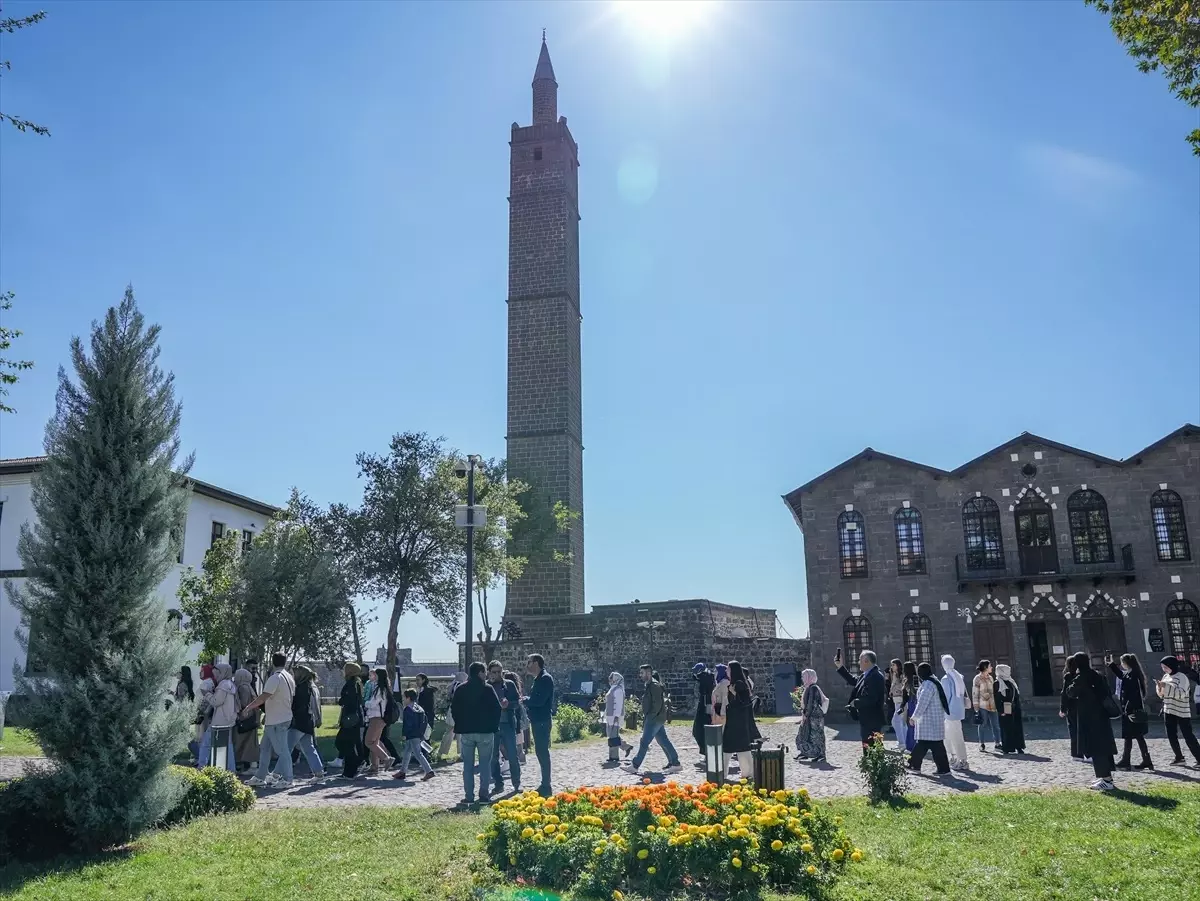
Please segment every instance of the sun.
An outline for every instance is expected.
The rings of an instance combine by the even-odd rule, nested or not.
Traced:
[[[687,33],[710,16],[718,5],[718,0],[614,0],[616,12],[633,30],[652,37],[663,39],[675,38]]]

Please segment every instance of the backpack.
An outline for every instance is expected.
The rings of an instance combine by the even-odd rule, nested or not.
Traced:
[[[384,719],[386,724],[389,725],[396,723],[400,717],[400,708],[395,699],[394,694],[389,693],[384,710]]]

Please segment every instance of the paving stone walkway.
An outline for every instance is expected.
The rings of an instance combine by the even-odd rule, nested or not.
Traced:
[[[1067,739],[1055,736],[1058,730],[1034,729],[1027,743],[1027,755],[1005,757],[992,752],[980,753],[978,744],[968,746],[970,769],[946,778],[932,778],[933,762],[927,758],[924,775],[911,778],[911,792],[920,795],[950,795],[958,793],[1042,790],[1069,787],[1085,788],[1095,778],[1090,765],[1070,759]],[[259,809],[329,806],[453,806],[464,798],[461,765],[455,764],[440,768],[436,779],[399,784],[389,776],[361,777],[352,781],[338,779],[319,786],[299,777],[291,790],[259,789]],[[828,730],[828,761],[818,765],[792,761],[790,752],[785,770],[788,787],[806,787],[816,797],[857,796],[864,793],[856,764],[861,751],[854,732]],[[607,747],[601,742],[585,742],[552,748],[555,790],[587,785],[636,784],[639,779],[618,768],[605,767]],[[1115,774],[1117,788],[1130,789],[1158,785],[1185,785],[1200,787],[1200,768],[1169,766],[1172,754],[1164,737],[1152,737],[1148,743],[1157,771]],[[666,760],[657,745],[653,745],[646,759],[644,776],[656,781],[704,782],[704,771],[696,766],[700,758],[691,737],[689,724],[669,726],[670,738],[680,752],[685,771],[670,777],[660,774]],[[761,728],[769,744],[782,743],[792,747],[796,727],[793,723],[775,722]],[[38,758],[0,758],[0,780],[19,775],[25,762]],[[523,770],[523,788],[536,788],[540,775],[535,756],[531,753]],[[749,756],[744,754],[747,777],[750,769]]]

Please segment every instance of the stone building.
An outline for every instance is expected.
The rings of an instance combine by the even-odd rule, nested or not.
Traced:
[[[948,652],[967,676],[980,658],[1010,664],[1026,697],[1056,697],[1067,655],[1085,649],[1097,665],[1106,651],[1138,653],[1145,665],[1170,652],[1200,663],[1200,541],[1200,427],[1188,424],[1122,461],[1025,433],[950,471],[867,449],[784,496],[804,536],[810,629],[815,667],[824,683],[835,684],[832,662],[835,649],[842,646],[852,669],[861,648],[875,649],[884,665],[889,658],[934,662]]]

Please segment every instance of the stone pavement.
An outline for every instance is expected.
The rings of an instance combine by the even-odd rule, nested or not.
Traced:
[[[980,753],[978,744],[968,746],[970,771],[938,780],[929,775],[910,778],[911,792],[922,795],[946,795],[964,792],[1022,791],[1069,787],[1086,788],[1095,778],[1091,765],[1071,760],[1066,738],[1048,737],[1027,740],[1027,754],[1019,757]],[[260,790],[258,807],[266,809],[339,805],[424,806],[451,807],[464,798],[460,764],[439,768],[437,779],[399,784],[388,776],[335,781],[322,786],[305,785],[301,778],[289,791]],[[855,732],[844,731],[838,738],[828,729],[828,762],[811,766],[788,759],[785,769],[787,787],[807,787],[815,797],[860,796],[865,793],[856,764],[862,751]],[[606,767],[607,747],[603,743],[589,742],[552,747],[554,789],[562,790],[583,785],[636,784],[639,779],[620,769]],[[1116,773],[1117,788],[1159,785],[1200,785],[1200,769],[1168,766],[1172,755],[1164,737],[1149,740],[1151,756],[1159,769],[1153,772]],[[669,727],[670,738],[680,753],[685,771],[669,777],[660,774],[666,760],[657,745],[652,745],[645,762],[645,776],[657,781],[704,782],[704,771],[694,766],[700,757],[691,737],[689,723]],[[796,725],[789,723],[774,723],[760,727],[769,744],[783,743],[793,748]],[[522,773],[523,789],[536,789],[540,772],[532,752]],[[924,767],[925,774],[933,773],[933,761],[927,757]],[[745,755],[746,776],[750,776],[750,755]],[[974,734],[973,726],[967,725],[969,737]]]
[[[927,757],[923,775],[910,778],[910,792],[920,795],[948,795],[957,793],[1042,790],[1068,787],[1084,788],[1095,779],[1091,765],[1071,760],[1064,729],[1030,728],[1026,755],[1005,757],[992,752],[980,753],[978,744],[968,744],[970,770],[942,779],[932,778],[933,762]],[[290,791],[259,789],[259,809],[329,806],[453,806],[464,797],[460,764],[438,768],[438,777],[425,783],[417,778],[402,786],[388,776],[333,781],[317,787],[300,777]],[[861,751],[856,732],[843,727],[839,735],[828,729],[828,761],[818,766],[793,761],[790,753],[785,769],[787,787],[807,787],[815,797],[858,796],[865,794],[856,764]],[[607,748],[602,742],[589,741],[552,748],[556,791],[583,785],[635,784],[639,779],[620,769],[605,767]],[[1149,742],[1152,758],[1158,769],[1152,772],[1117,772],[1115,779],[1118,788],[1134,788],[1158,785],[1188,785],[1200,788],[1200,769],[1169,766],[1172,754],[1164,737],[1152,737]],[[646,758],[645,776],[655,781],[704,782],[704,771],[694,766],[700,758],[691,738],[689,723],[669,726],[669,735],[681,755],[685,771],[673,776],[660,775],[666,761],[658,746],[653,744]],[[769,744],[781,743],[794,747],[795,723],[777,722],[760,727]],[[0,781],[20,774],[24,762],[39,758],[0,758]],[[535,756],[530,753],[523,771],[523,789],[536,788],[540,776]],[[1156,724],[1151,736],[1161,735],[1161,724]],[[746,776],[750,773],[749,755],[745,755]],[[974,726],[967,725],[968,739],[974,735]]]

